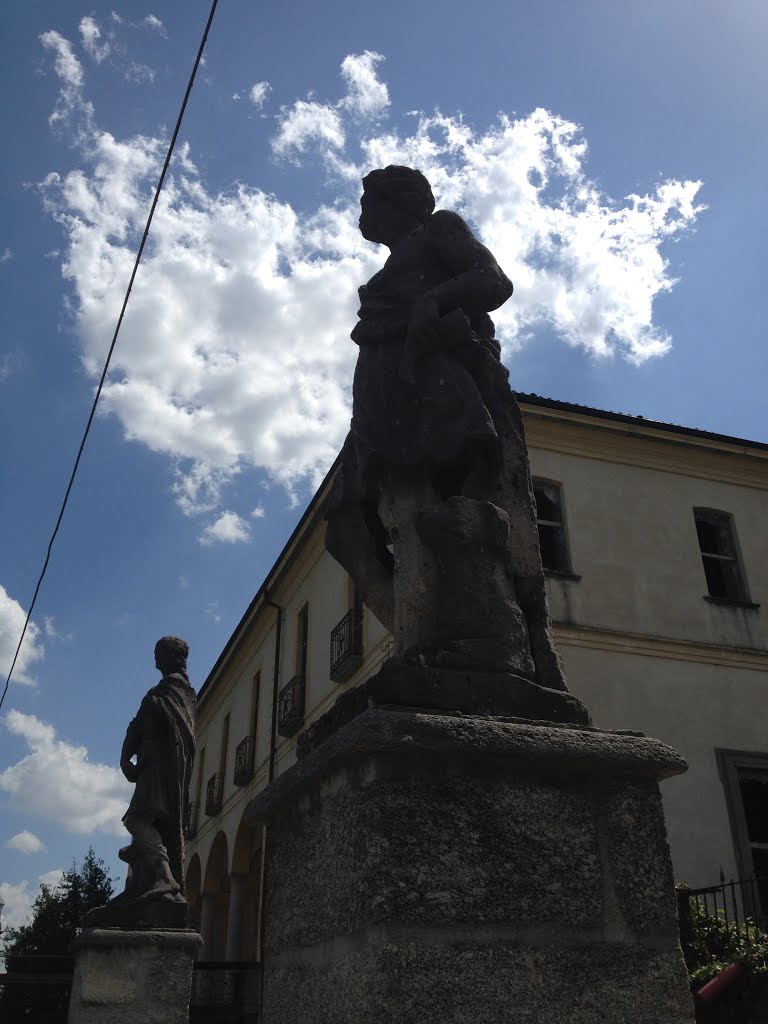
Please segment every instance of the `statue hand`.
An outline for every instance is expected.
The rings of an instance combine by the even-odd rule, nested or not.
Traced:
[[[133,763],[130,759],[121,759],[120,766],[122,772],[126,779],[131,783],[135,783],[140,773],[139,765]]]
[[[412,310],[407,335],[407,346],[412,352],[427,351],[438,347],[440,342],[439,312],[436,300],[425,295],[415,303]]]

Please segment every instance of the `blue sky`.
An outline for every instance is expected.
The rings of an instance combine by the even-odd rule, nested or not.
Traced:
[[[545,0],[536,4],[400,2],[267,5],[221,0],[145,260],[138,277],[107,388],[34,617],[34,628],[0,720],[0,888],[9,921],[20,920],[39,882],[83,855],[89,844],[115,868],[127,791],[115,768],[125,726],[155,677],[151,648],[160,634],[179,633],[191,642],[190,674],[199,686],[330,463],[346,432],[354,357],[355,288],[380,266],[386,253],[362,241],[355,227],[360,174],[387,162],[413,163],[431,177],[439,202],[465,214],[515,283],[517,292],[495,319],[514,387],[561,399],[766,441],[765,165],[766,7],[762,2]],[[10,1],[4,8],[2,218],[0,222],[0,529],[0,669],[7,671],[109,342],[154,184],[208,11],[207,3],[97,4]]]

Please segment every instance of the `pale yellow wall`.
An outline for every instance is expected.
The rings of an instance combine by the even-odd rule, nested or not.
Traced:
[[[566,667],[570,687],[591,709],[596,727],[639,730],[667,742],[682,753],[690,765],[687,774],[662,782],[668,834],[677,879],[695,887],[717,883],[721,866],[728,877],[738,875],[724,791],[718,775],[715,748],[768,752],[765,709],[768,690],[768,657],[762,671],[695,662],[571,646],[561,641],[559,645]]]
[[[689,774],[662,784],[676,876],[695,886],[716,882],[721,865],[728,875],[736,870],[732,840],[714,753],[715,747],[768,752],[764,710],[768,678],[768,533],[764,526],[768,484],[768,460],[674,438],[663,443],[617,428],[561,422],[551,418],[529,428],[532,473],[562,483],[573,572],[581,574],[581,581],[548,579],[550,606],[572,690],[588,704],[599,727],[638,729],[671,743],[690,760]],[[205,780],[217,769],[221,723],[227,711],[232,715],[223,812],[211,821],[201,809],[199,831],[189,850],[199,853],[204,870],[214,836],[221,828],[227,836],[230,862],[238,827],[247,803],[268,781],[275,631],[275,610],[257,607],[229,662],[223,666],[200,706],[198,747],[206,746]],[[388,653],[388,633],[366,608],[364,620],[365,661],[344,687],[329,680],[329,632],[348,610],[347,576],[323,549],[324,523],[317,523],[293,545],[291,558],[270,596],[284,607],[279,686],[283,687],[295,673],[296,621],[301,606],[309,599],[309,656],[305,726],[325,712],[341,692],[375,672]],[[697,505],[733,513],[752,601],[763,604],[759,610],[724,608],[703,600],[707,589],[691,511]],[[232,777],[236,745],[250,730],[251,681],[260,666],[262,679],[254,778],[245,788],[234,787]],[[277,738],[275,772],[279,774],[295,763],[296,737]]]
[[[768,603],[768,531],[765,526],[768,492],[644,468],[531,449],[532,473],[562,483],[573,571],[583,577],[577,584],[566,581],[551,586],[551,614],[557,620],[642,633],[747,647],[768,648],[768,617],[764,608],[759,611],[714,605],[703,598],[707,590],[692,512],[693,507],[711,507],[733,514],[752,602]]]

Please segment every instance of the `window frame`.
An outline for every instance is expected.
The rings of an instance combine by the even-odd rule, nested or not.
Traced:
[[[724,510],[701,506],[692,507],[696,538],[707,590],[703,598],[713,604],[731,605],[754,608],[759,607],[751,601],[748,583],[733,514]],[[737,585],[733,593],[726,595],[712,593],[707,572],[707,561],[727,563],[733,567]],[[700,521],[715,529],[727,528],[730,545],[734,554],[724,554],[714,551],[704,551],[698,528]]]
[[[719,776],[723,785],[739,879],[748,879],[756,876],[755,866],[752,854],[752,843],[749,837],[745,809],[740,787],[739,769],[764,771],[768,777],[768,753],[756,751],[746,751],[724,748],[716,748],[715,752]]]
[[[536,476],[531,478],[531,486],[534,499],[534,511],[540,556],[542,552],[541,535],[541,526],[548,528],[555,528],[559,530],[559,548],[562,555],[562,568],[550,568],[544,565],[542,556],[542,567],[545,574],[558,578],[570,579],[578,581],[581,577],[573,572],[570,543],[565,504],[563,484],[559,481],[543,477]],[[557,502],[560,515],[559,521],[540,518],[536,492],[537,488],[542,489],[546,487],[554,489],[557,494]]]

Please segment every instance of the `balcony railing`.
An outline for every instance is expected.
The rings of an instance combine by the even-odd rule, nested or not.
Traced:
[[[363,616],[361,608],[352,608],[331,631],[330,640],[330,678],[335,682],[340,683],[344,682],[355,672],[362,662],[363,658]]]
[[[236,786],[244,786],[254,777],[255,737],[248,736],[241,741],[236,749],[233,781]]]
[[[191,839],[197,834],[200,805],[198,801],[188,802],[184,822],[184,834],[186,838]]]
[[[223,787],[223,774],[217,773],[209,778],[206,789],[206,793],[205,812],[207,816],[215,816],[220,812],[222,807]]]
[[[278,696],[278,718],[277,731],[281,736],[288,737],[294,734],[304,722],[305,693],[305,678],[300,675],[296,675],[283,687]]]

